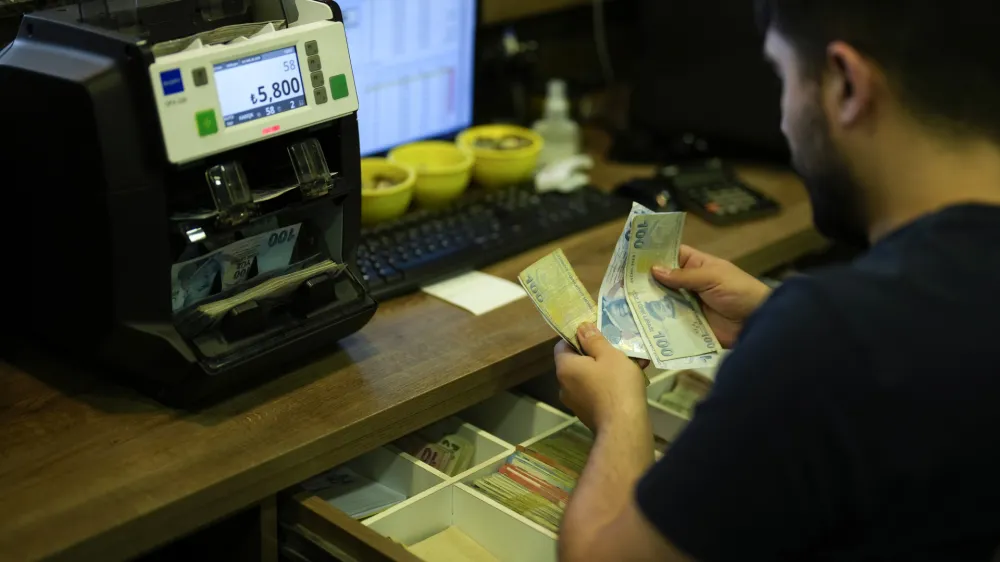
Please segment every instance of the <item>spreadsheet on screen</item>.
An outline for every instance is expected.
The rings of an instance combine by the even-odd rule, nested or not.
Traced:
[[[469,126],[472,122],[474,51],[476,16],[476,0],[338,0],[342,9],[359,101],[360,152],[365,155],[381,152],[406,142],[445,135]]]

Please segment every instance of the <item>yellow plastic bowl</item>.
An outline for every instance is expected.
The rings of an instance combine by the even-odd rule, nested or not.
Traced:
[[[390,161],[412,167],[416,172],[415,197],[419,205],[430,208],[440,208],[457,198],[466,190],[470,181],[474,159],[472,153],[469,149],[450,143],[438,141],[426,141],[401,146],[391,151],[387,157]]]
[[[363,224],[370,225],[394,219],[403,215],[409,206],[412,199],[416,176],[415,172],[411,167],[391,162],[383,158],[367,158],[361,160],[362,198],[361,220]],[[401,183],[391,188],[385,189],[375,189],[371,187],[376,176],[385,176]]]
[[[457,144],[472,150],[475,157],[473,176],[477,183],[486,187],[497,187],[527,181],[533,177],[537,164],[539,154],[543,146],[543,139],[532,130],[512,125],[486,125],[465,130],[457,137]],[[476,139],[483,137],[499,139],[511,135],[523,137],[532,142],[523,148],[511,150],[500,150],[475,146]]]

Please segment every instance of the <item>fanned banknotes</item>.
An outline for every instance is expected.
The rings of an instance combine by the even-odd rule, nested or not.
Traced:
[[[598,328],[612,345],[629,356],[638,359],[650,359],[638,327],[630,310],[625,289],[625,271],[628,254],[632,220],[638,216],[653,214],[651,210],[640,204],[634,203],[630,214],[615,248],[613,256],[601,286],[598,300],[599,312]]]
[[[685,215],[681,213],[649,214],[649,210],[637,204],[633,211],[602,284],[601,299],[602,307],[598,307],[571,267],[562,250],[557,250],[526,269],[519,276],[520,282],[548,324],[578,351],[582,353],[575,333],[583,322],[595,323],[616,348],[637,359],[650,359],[658,369],[671,370],[715,366],[721,347],[711,330],[696,298],[686,292],[667,289],[652,278],[652,267],[659,265],[678,268],[680,240]],[[622,326],[631,331],[623,338]]]
[[[553,329],[578,352],[582,353],[577,336],[577,330],[583,322],[597,323],[597,306],[569,263],[564,253],[559,249],[525,269],[519,276],[520,282],[539,311]]]
[[[668,289],[657,282],[652,276],[652,268],[656,266],[679,267],[679,250],[685,215],[681,213],[665,213],[632,217],[631,232],[626,266],[625,285],[628,302],[651,360],[658,369],[667,369],[714,364],[722,347],[711,330],[696,298],[687,292]]]

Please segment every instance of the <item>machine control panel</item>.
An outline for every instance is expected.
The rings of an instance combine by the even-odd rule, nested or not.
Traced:
[[[183,51],[158,58],[149,70],[168,158],[172,163],[180,164],[255,142],[265,136],[289,132],[357,112],[358,104],[344,26],[340,22],[321,21],[287,29],[262,31],[251,37],[221,45],[194,45]]]

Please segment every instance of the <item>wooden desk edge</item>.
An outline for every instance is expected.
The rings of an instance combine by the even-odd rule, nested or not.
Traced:
[[[385,445],[418,429],[483,401],[503,391],[551,370],[551,349],[558,339],[554,336],[551,340],[528,349],[419,396],[390,411],[357,422],[281,459],[286,466],[269,470],[274,463],[265,463],[253,467],[239,476],[261,473],[251,484],[213,499],[204,497],[213,495],[214,489],[209,488],[131,520],[108,532],[90,537],[61,551],[40,553],[43,558],[55,560],[127,559],[147,552],[281,492],[318,473]],[[399,422],[379,423],[383,418],[399,416],[400,408],[404,410]],[[335,440],[341,442],[340,446],[328,447],[324,443]],[[24,552],[24,559],[32,559],[38,552]],[[411,413],[405,410],[422,403],[426,403]],[[189,517],[192,512],[199,514],[197,519]]]

